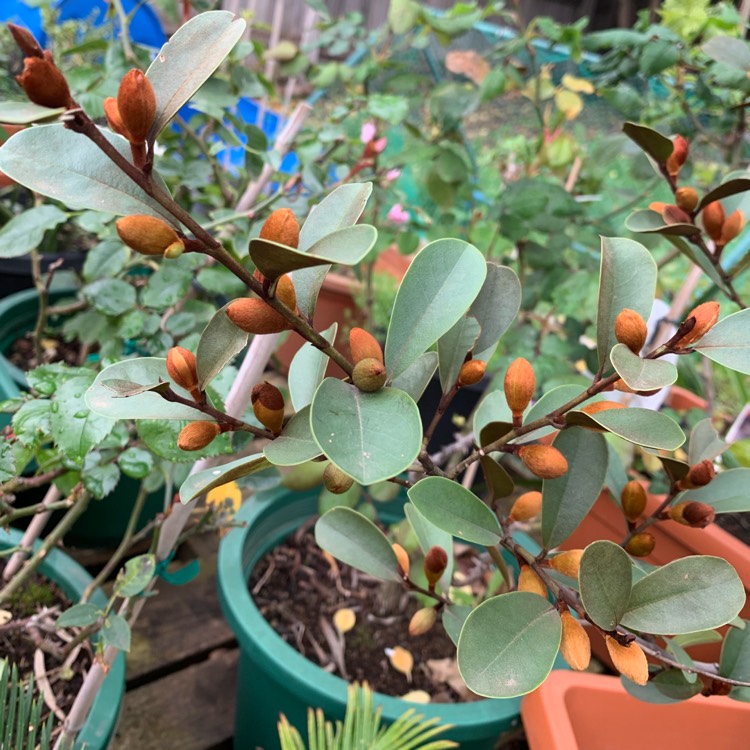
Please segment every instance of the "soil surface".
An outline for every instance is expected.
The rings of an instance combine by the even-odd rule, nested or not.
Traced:
[[[475,698],[466,692],[455,665],[456,648],[439,622],[425,635],[411,637],[408,632],[410,618],[421,605],[398,584],[383,583],[339,562],[330,562],[315,542],[311,529],[313,523],[308,523],[262,559],[255,568],[249,582],[249,589],[260,611],[282,638],[307,658],[327,670],[348,680],[367,681],[375,691],[399,697],[413,690],[425,690],[434,702],[453,702]],[[401,646],[414,656],[412,679],[392,667],[386,651]],[[342,608],[352,609],[356,616],[355,626],[342,637],[333,624],[333,615]]]
[[[37,362],[32,338],[30,334],[18,339],[12,344],[7,356],[10,362],[26,373],[38,365],[59,362],[64,362],[70,365],[75,366],[79,364],[80,346],[79,342],[67,342],[53,338],[42,338],[43,351],[42,362]]]

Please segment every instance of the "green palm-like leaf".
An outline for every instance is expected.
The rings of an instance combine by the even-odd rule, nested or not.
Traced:
[[[51,750],[51,735],[55,716],[51,713],[46,721],[42,721],[43,700],[36,694],[33,675],[25,685],[20,678],[15,664],[11,668],[6,660],[0,660],[0,748],[19,750]]]

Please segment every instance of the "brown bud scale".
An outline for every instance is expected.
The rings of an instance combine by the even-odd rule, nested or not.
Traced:
[[[166,365],[167,372],[171,380],[178,386],[186,390],[192,392],[197,391],[199,383],[197,372],[197,364],[196,357],[194,353],[180,346],[174,346],[167,352]]]
[[[542,494],[538,491],[529,491],[519,496],[515,501],[511,509],[509,516],[512,521],[526,522],[541,515],[542,507]]]
[[[543,597],[547,599],[547,588],[538,574],[528,565],[521,565],[518,581],[518,591],[533,593]]]
[[[560,451],[552,446],[540,445],[525,445],[518,450],[518,456],[532,473],[543,479],[553,479],[563,476],[568,470],[568,462]]]
[[[585,671],[589,665],[591,657],[591,646],[589,637],[584,627],[568,610],[561,614],[562,628],[562,634],[560,646],[560,651],[563,657],[572,669],[579,671]]]
[[[298,248],[300,228],[299,224],[292,210],[288,208],[282,208],[273,211],[265,222],[260,232],[260,238],[264,239],[294,248]]]
[[[562,574],[577,580],[579,572],[581,559],[584,551],[583,549],[575,549],[562,552],[556,555],[550,559],[550,567]]]
[[[623,488],[621,495],[621,502],[624,514],[629,521],[635,521],[642,515],[645,510],[647,502],[647,494],[645,489],[637,480],[630,480]]]
[[[166,250],[175,243],[183,244],[175,229],[166,222],[156,217],[147,215],[129,215],[116,220],[116,227],[119,237],[127,246],[144,255],[163,255]]]
[[[616,669],[625,677],[640,685],[645,685],[648,681],[648,665],[645,654],[639,645],[633,642],[626,646],[622,645],[609,635],[605,635],[605,640],[609,655]]]
[[[506,373],[504,381],[504,389],[506,400],[514,418],[521,418],[535,391],[536,384],[534,371],[532,366],[525,358],[517,358],[509,367]]]
[[[120,85],[117,98],[117,104],[121,120],[132,143],[139,143],[145,141],[152,126],[156,115],[156,97],[151,83],[140,69],[131,69],[123,78]]]
[[[458,386],[463,387],[473,385],[480,382],[485,375],[486,367],[486,362],[472,359],[464,363],[461,367],[457,381]]]
[[[332,463],[329,463],[323,474],[323,482],[326,489],[333,494],[342,494],[346,492],[354,485],[354,479],[344,472]]]
[[[646,342],[648,333],[646,323],[640,314],[631,309],[625,308],[617,316],[614,323],[615,335],[618,342],[626,345],[634,354],[639,354]]]
[[[278,333],[291,328],[291,324],[278,312],[270,307],[267,303],[260,299],[254,298],[241,298],[230,303],[226,310],[226,314],[236,326],[247,333],[258,334]]]
[[[177,444],[180,449],[186,451],[193,451],[200,450],[206,447],[220,434],[221,430],[219,425],[213,422],[201,421],[196,421],[190,423],[182,429],[178,437]]]
[[[384,362],[383,352],[379,342],[370,333],[359,327],[354,327],[350,330],[349,339],[349,343],[352,361],[355,365],[365,359],[375,359],[382,363]]]
[[[56,66],[48,54],[43,57],[25,57],[23,72],[15,79],[21,85],[30,101],[41,106],[52,108],[68,107],[72,102],[70,91],[65,77]]]

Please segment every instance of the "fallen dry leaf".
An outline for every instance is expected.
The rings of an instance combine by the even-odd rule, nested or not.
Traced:
[[[456,50],[448,52],[446,56],[445,63],[446,69],[455,74],[462,74],[478,85],[481,83],[491,70],[491,66],[483,57],[473,50]]]

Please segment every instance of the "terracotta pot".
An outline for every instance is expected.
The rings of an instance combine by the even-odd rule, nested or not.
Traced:
[[[667,406],[678,411],[686,411],[690,409],[699,409],[705,411],[708,407],[708,402],[703,398],[680,386],[672,386],[665,401]]]
[[[527,739],[531,750],[631,750],[635,748],[649,748],[661,750],[732,750],[745,746],[743,740],[750,725],[750,705],[724,697],[696,698],[692,700],[668,705],[647,703],[637,700],[626,692],[618,678],[592,674],[556,671],[535,691],[526,696],[522,703],[522,716]]]

